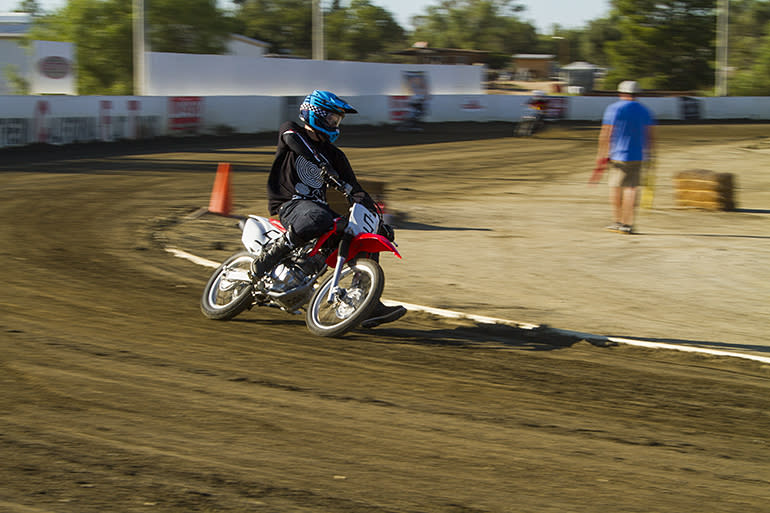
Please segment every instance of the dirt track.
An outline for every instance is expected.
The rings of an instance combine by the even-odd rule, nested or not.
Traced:
[[[208,201],[217,161],[233,162],[235,211],[263,213],[265,176],[274,148],[273,135],[245,140],[183,142],[116,153],[93,147],[36,153],[6,152],[0,168],[0,252],[5,293],[0,306],[0,511],[19,512],[506,512],[767,512],[770,490],[770,367],[757,362],[621,346],[603,347],[538,332],[485,326],[412,313],[396,324],[331,340],[310,337],[301,319],[276,311],[254,310],[227,324],[204,320],[198,310],[198,296],[210,270],[166,253],[170,244],[218,261],[237,248],[238,233],[222,218],[183,219]],[[586,187],[596,136],[595,128],[556,129],[526,142],[508,137],[510,126],[441,125],[415,135],[349,127],[340,141],[362,177],[388,180],[390,207],[407,214],[397,235],[404,261],[384,257],[388,298],[563,328],[768,354],[770,155],[765,126],[664,126],[655,210],[641,213],[638,236],[625,237],[600,230],[607,221],[606,186]],[[737,212],[711,213],[674,209],[670,177],[677,171],[696,167],[735,172],[739,183]]]

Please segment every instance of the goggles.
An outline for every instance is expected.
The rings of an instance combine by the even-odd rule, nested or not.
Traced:
[[[326,113],[325,119],[326,123],[332,128],[338,128],[344,118],[344,115],[332,112]]]

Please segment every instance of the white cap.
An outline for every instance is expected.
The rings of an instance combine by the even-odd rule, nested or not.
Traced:
[[[626,94],[637,94],[642,91],[639,85],[638,82],[634,81],[624,81],[619,84],[618,88],[618,92]]]

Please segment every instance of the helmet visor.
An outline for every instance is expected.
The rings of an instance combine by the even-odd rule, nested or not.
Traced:
[[[341,123],[344,118],[344,114],[340,114],[332,112],[328,112],[325,117],[325,121],[330,128],[335,129],[339,127]]]

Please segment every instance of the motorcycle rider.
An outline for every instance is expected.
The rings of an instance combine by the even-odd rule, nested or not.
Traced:
[[[426,96],[422,94],[414,94],[409,98],[408,103],[409,109],[404,120],[396,129],[400,131],[405,131],[422,132],[422,128],[419,125],[425,113]]]
[[[327,204],[325,173],[337,177],[352,186],[353,199],[371,210],[376,210],[374,201],[361,187],[345,154],[334,144],[340,133],[340,125],[346,114],[358,112],[352,106],[329,91],[314,90],[304,99],[299,109],[299,117],[303,125],[290,121],[285,122],[280,126],[278,144],[267,185],[269,213],[278,216],[287,231],[268,246],[254,262],[253,271],[260,275],[273,268],[296,247],[303,245],[333,228],[335,218],[341,217]],[[407,312],[401,305],[388,307],[380,302],[375,308],[370,318],[361,323],[362,327],[369,328],[399,319]],[[381,233],[392,240],[393,233],[389,226],[383,225]]]
[[[527,106],[531,109],[538,112],[544,112],[547,107],[548,103],[548,99],[544,91],[540,90],[534,90],[531,98],[527,102]]]
[[[548,99],[544,91],[540,90],[534,90],[531,98],[527,102],[528,111],[526,115],[534,117],[536,125],[534,132],[545,119],[546,110],[548,106]]]

